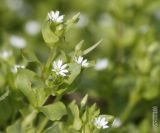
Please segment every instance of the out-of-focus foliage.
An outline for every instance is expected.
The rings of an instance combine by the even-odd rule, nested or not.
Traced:
[[[80,94],[89,93],[91,104],[93,100],[101,107],[102,113],[106,112],[115,116],[120,120],[118,128],[109,129],[108,132],[119,133],[143,133],[158,132],[160,127],[154,128],[153,121],[153,112],[152,107],[155,106],[159,107],[160,103],[160,40],[159,36],[160,32],[160,0],[76,0],[0,0],[0,12],[1,16],[0,21],[0,50],[1,56],[4,50],[10,51],[13,56],[9,56],[9,61],[5,61],[6,64],[0,62],[0,131],[3,130],[6,125],[11,125],[15,119],[20,115],[16,112],[18,107],[19,108],[23,106],[19,103],[22,99],[19,94],[11,93],[8,86],[16,87],[12,83],[14,78],[8,73],[13,64],[28,64],[27,67],[32,70],[40,73],[41,68],[38,67],[38,61],[45,63],[49,55],[49,50],[46,46],[40,31],[47,13],[51,10],[58,10],[63,14],[65,14],[65,19],[69,18],[79,11],[81,13],[79,22],[67,31],[69,32],[64,39],[67,43],[60,45],[66,53],[72,50],[81,39],[84,39],[83,48],[87,48],[102,38],[103,42],[87,56],[87,58],[97,60],[95,67],[88,70],[84,70],[78,79],[78,87],[76,88]],[[16,47],[13,43],[16,35],[21,38],[22,47],[26,46],[24,50],[18,49]],[[19,121],[15,123],[16,127],[25,126],[25,119],[23,122]],[[31,108],[26,112],[21,111],[24,116],[33,109]],[[10,127],[6,130],[10,133],[10,131],[17,130]],[[37,121],[41,121],[44,117],[40,115]],[[35,117],[36,112],[32,112],[31,118]],[[22,61],[22,53],[25,60]],[[39,106],[44,102],[40,101]],[[33,105],[35,101],[33,95],[33,101]],[[62,126],[56,124],[52,126]],[[31,54],[35,52],[35,56]],[[11,98],[17,96],[16,99]],[[35,131],[27,131],[31,133]],[[157,123],[160,121],[157,118]],[[45,97],[44,95],[39,97]],[[65,114],[65,111],[61,111]]]

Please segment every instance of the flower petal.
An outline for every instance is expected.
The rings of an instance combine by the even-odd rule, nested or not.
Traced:
[[[81,64],[83,60],[83,58],[84,57],[80,56],[78,58],[78,64]]]
[[[57,65],[60,70],[61,67],[63,62],[61,61],[63,60],[58,60],[58,61]]]
[[[66,76],[66,74],[62,72],[59,72],[60,75],[65,76]]]
[[[56,11],[54,15],[54,17],[56,20],[59,16],[59,11]]]
[[[61,66],[61,70],[66,68],[66,67],[69,65],[65,64]]]
[[[57,18],[57,22],[63,22],[63,15],[61,15],[61,16]]]
[[[62,70],[59,72],[68,73],[68,70],[64,69],[65,70]]]
[[[105,128],[109,128],[109,126],[107,125],[103,125],[104,130]]]

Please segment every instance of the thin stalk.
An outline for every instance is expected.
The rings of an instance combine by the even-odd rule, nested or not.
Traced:
[[[48,76],[49,68],[50,70],[50,65],[51,65],[53,60],[56,55],[57,48],[56,50],[56,48],[52,48],[51,50],[50,48],[50,52],[49,57],[47,61],[45,66],[43,68],[42,72],[42,76],[40,76],[44,79]]]
[[[48,122],[48,118],[46,116],[44,119],[40,124],[36,132],[37,133],[42,133],[42,132],[46,126]]]
[[[46,64],[46,68],[48,68],[48,70],[56,54],[56,48],[52,48],[50,51],[50,54]]]
[[[26,116],[22,123],[22,129],[24,129],[33,122],[36,117],[38,113],[37,110],[33,110],[27,117]]]
[[[63,93],[59,95],[58,94],[54,101],[55,102],[56,102],[60,101],[64,93]]]
[[[130,98],[128,104],[125,109],[122,115],[121,116],[122,123],[125,123],[129,116],[131,112],[135,106],[139,101],[141,99],[139,93],[140,90],[138,89],[136,89],[131,93]]]

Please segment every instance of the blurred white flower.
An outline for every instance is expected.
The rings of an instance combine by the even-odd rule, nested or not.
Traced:
[[[113,27],[115,23],[113,17],[112,18],[111,14],[107,13],[103,13],[99,15],[98,24],[104,28],[105,27],[109,27],[107,28],[112,27]]]
[[[25,25],[25,31],[30,35],[35,35],[40,32],[40,24],[36,21],[35,21],[31,20],[33,21],[28,21]]]
[[[84,59],[84,61],[82,56],[78,56],[80,57],[75,57],[75,62],[79,64],[83,67],[88,67],[89,63],[88,64],[87,59]]]
[[[158,20],[160,20],[160,9],[159,9],[155,11],[154,14],[155,18]]]
[[[12,54],[12,52],[10,51],[5,50],[1,52],[0,53],[0,58],[4,59],[8,59]]]
[[[69,65],[65,64],[63,65],[62,66],[63,62],[62,60],[58,60],[57,62],[55,61],[53,62],[53,66],[52,71],[56,73],[57,75],[66,76],[66,73],[68,73],[68,70],[65,68]]]
[[[5,0],[7,7],[8,5],[9,10],[10,10],[16,13],[15,15],[19,16],[18,17],[26,19],[26,17],[30,16],[31,14],[31,5],[28,3],[24,1],[26,0]]]
[[[11,70],[13,73],[17,73],[17,72],[19,68],[24,69],[26,67],[24,65],[20,65],[16,64],[16,66],[15,64],[13,68],[11,68]]]
[[[6,0],[6,3],[9,8],[14,11],[18,11],[23,7],[24,1],[22,0],[13,0],[15,1],[11,0]]]
[[[17,48],[20,48],[21,49],[26,47],[26,40],[23,38],[19,36],[12,35],[10,38],[10,41],[11,45]]]
[[[104,58],[100,59],[97,60],[94,68],[96,69],[94,70],[98,70],[97,71],[106,69],[108,66],[108,59]]]
[[[77,28],[78,27],[82,28],[88,25],[89,21],[88,16],[84,14],[81,14],[79,18],[79,20],[77,24]]]
[[[59,11],[54,11],[56,12],[52,11],[48,13],[48,20],[52,22],[52,21],[58,23],[62,23],[63,21],[64,15],[61,15],[60,17],[59,13],[60,15]]]
[[[140,32],[144,34],[148,32],[149,30],[149,26],[147,25],[142,25],[139,30],[140,30]]]
[[[108,122],[105,117],[101,116],[100,116],[96,118],[95,117],[94,124],[98,129],[100,129],[103,128],[101,129],[109,128],[108,124],[107,126]]]
[[[116,127],[114,128],[120,127],[122,123],[120,119],[119,118],[115,118],[115,119],[112,124],[112,127]]]

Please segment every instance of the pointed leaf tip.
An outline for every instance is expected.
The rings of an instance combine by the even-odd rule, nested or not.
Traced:
[[[87,49],[83,51],[83,55],[85,55],[89,53],[97,47],[103,40],[102,39],[99,41],[98,42]]]

